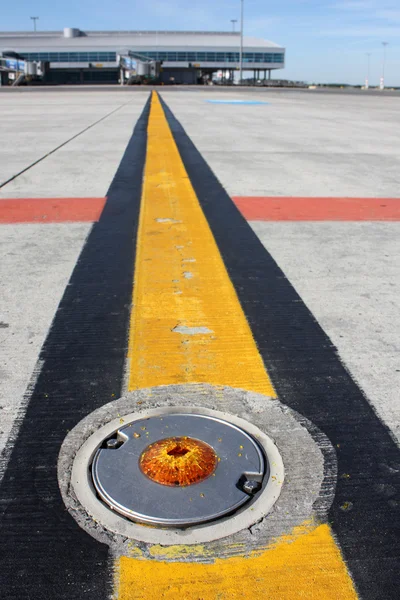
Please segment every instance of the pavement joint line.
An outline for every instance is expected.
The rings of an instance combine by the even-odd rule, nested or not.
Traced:
[[[120,110],[132,102],[130,101],[119,106],[105,115],[76,134],[56,147],[20,171],[0,184],[0,189],[1,189],[35,166],[50,156],[63,147],[83,134]]]

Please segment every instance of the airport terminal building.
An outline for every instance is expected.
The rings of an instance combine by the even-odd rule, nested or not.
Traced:
[[[121,57],[137,57],[159,62],[161,66],[160,80],[165,83],[184,83],[191,84],[200,83],[218,72],[224,73],[224,77],[233,80],[234,72],[239,68],[240,54],[240,32],[108,31],[82,31],[76,28],[66,28],[62,31],[0,32],[0,53],[2,70],[21,65],[9,62],[13,59],[45,63],[47,70],[46,78],[49,83],[69,84],[100,83],[119,83],[121,75]],[[243,71],[253,71],[255,77],[264,78],[271,77],[271,71],[284,68],[285,62],[285,49],[271,41],[245,36],[243,42]]]

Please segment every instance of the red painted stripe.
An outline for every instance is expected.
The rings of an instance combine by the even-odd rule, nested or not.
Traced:
[[[400,221],[400,198],[347,198],[285,197],[234,197],[233,200],[246,219],[260,221]]]
[[[72,222],[90,222],[98,220],[103,209],[106,199],[101,198],[22,198],[20,199],[0,199],[0,224],[23,223],[49,223]]]

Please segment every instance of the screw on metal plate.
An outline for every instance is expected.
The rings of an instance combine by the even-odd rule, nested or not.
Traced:
[[[237,487],[246,493],[250,495],[255,495],[261,489],[262,485],[262,473],[244,473],[238,482]]]
[[[249,495],[253,495],[258,492],[261,488],[261,483],[251,480],[245,482],[242,487],[243,491],[249,494]]]
[[[108,449],[116,449],[120,446],[122,442],[115,438],[114,438],[107,440],[106,445]]]
[[[118,431],[116,437],[109,438],[105,443],[105,448],[110,449],[117,449],[122,446],[127,439],[128,439],[127,436]]]

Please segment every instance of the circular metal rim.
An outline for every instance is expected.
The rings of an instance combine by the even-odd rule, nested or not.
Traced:
[[[247,504],[234,514],[213,522],[185,529],[150,527],[133,522],[114,512],[98,499],[89,472],[88,465],[92,462],[94,455],[103,439],[110,435],[121,426],[121,417],[116,418],[101,427],[86,439],[76,454],[72,467],[70,483],[76,498],[87,514],[106,529],[117,535],[151,544],[173,545],[178,543],[195,544],[214,541],[232,535],[252,526],[268,514],[279,497],[284,480],[284,465],[278,449],[272,439],[252,423],[234,415],[202,407],[172,406],[129,413],[122,417],[123,423],[162,414],[180,413],[209,415],[232,423],[252,436],[262,448],[270,467],[270,475],[264,487],[251,504]]]
[[[99,496],[106,504],[110,509],[135,522],[160,527],[173,527],[186,528],[213,522],[219,521],[226,516],[231,515],[254,500],[255,499],[244,492],[243,497],[231,505],[221,511],[210,514],[203,518],[174,519],[170,519],[168,523],[159,518],[142,514],[136,510],[130,509],[113,499],[111,494],[105,489],[97,473],[97,465],[99,457],[100,448],[98,448],[94,455],[91,465],[91,474],[94,486]],[[263,488],[270,476],[270,469],[268,460],[264,454],[258,442],[246,430],[227,420],[208,415],[193,413],[190,416],[214,421],[227,428],[232,429],[239,433],[248,440],[258,457],[260,464],[260,476],[262,470],[262,476]],[[113,436],[119,431],[124,435],[124,429],[141,420],[140,418],[136,418],[132,421],[128,421],[126,416],[125,423],[110,434]],[[206,492],[207,484],[207,479],[196,484],[196,489]],[[187,413],[180,413],[177,411],[170,414],[176,417],[189,415]],[[108,436],[101,441],[102,445]],[[248,472],[244,469],[242,475]],[[191,487],[187,485],[187,490]]]

